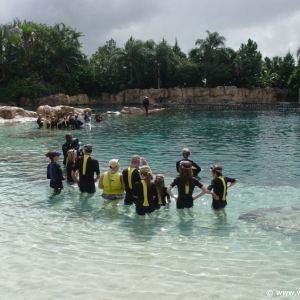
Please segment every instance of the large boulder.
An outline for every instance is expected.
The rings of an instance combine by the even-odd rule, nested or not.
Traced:
[[[123,114],[142,114],[143,112],[143,110],[139,108],[135,107],[123,107],[122,111],[120,112]]]
[[[44,106],[39,106],[37,110],[37,113],[42,115],[44,118],[47,114],[48,115],[51,117],[55,115],[62,117],[69,115],[69,113],[73,113],[73,115],[83,116],[87,111],[90,116],[92,112],[93,111],[89,108],[83,108],[85,109],[70,107],[72,106],[63,106],[63,105],[52,107],[48,105],[42,105]]]
[[[27,118],[29,117],[33,118],[37,117],[37,113],[32,111],[28,111],[18,107],[5,106],[1,106],[0,109],[0,118],[7,119],[23,118]]]

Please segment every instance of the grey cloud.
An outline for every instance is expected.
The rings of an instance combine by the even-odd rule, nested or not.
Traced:
[[[130,36],[144,41],[151,39],[158,42],[164,37],[173,46],[176,36],[183,51],[187,53],[194,46],[197,39],[206,37],[205,30],[217,31],[228,39],[226,45],[236,50],[250,38],[256,41],[260,50],[264,56],[284,56],[289,49],[295,55],[296,51],[300,45],[300,34],[297,30],[300,22],[295,16],[300,13],[300,0],[228,0],[224,1],[216,0],[188,0],[184,1],[174,0],[150,0],[146,1],[134,0],[103,0],[99,1],[91,0],[75,0],[71,1],[51,0],[46,1],[34,0],[21,1],[17,0],[0,0],[1,7],[0,16],[2,23],[8,23],[17,17],[21,20],[28,20],[49,25],[62,22],[85,35],[80,39],[83,44],[83,52],[90,55],[96,51],[99,46],[103,46],[108,39],[113,38],[121,48]]]

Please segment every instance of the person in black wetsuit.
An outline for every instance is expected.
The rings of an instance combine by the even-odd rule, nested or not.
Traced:
[[[141,167],[140,172],[140,176],[141,180],[135,183],[133,189],[133,195],[136,199],[136,213],[140,215],[145,215],[146,213],[150,213],[154,211],[155,210],[154,199],[156,195],[156,188],[155,184],[150,181],[154,178],[153,177],[150,167],[146,165],[145,165]]]
[[[179,170],[180,174],[176,177],[167,189],[168,194],[177,201],[176,207],[180,209],[193,207],[193,201],[200,197],[206,193],[211,194],[215,197],[218,198],[215,194],[206,189],[197,179],[193,177],[192,163],[188,161],[181,161]],[[195,196],[192,195],[194,190],[195,186],[199,187],[201,189],[201,193],[200,193]],[[178,190],[178,196],[174,196],[171,191],[174,186],[177,186]]]
[[[67,154],[68,150],[73,149],[72,142],[72,135],[71,133],[67,133],[65,136],[66,141],[62,146],[63,155],[64,155],[63,165],[66,165]]]
[[[148,111],[149,101],[147,96],[144,96],[143,103],[142,102],[144,112],[147,114],[148,114]]]
[[[39,128],[42,128],[43,126],[43,122],[42,115],[40,114],[38,114],[37,125],[38,123]]]
[[[50,187],[52,187],[55,191],[55,193],[60,193],[61,189],[63,188],[63,184],[62,181],[65,180],[64,175],[63,177],[62,171],[60,166],[57,162],[61,153],[56,151],[50,151],[45,154],[46,158],[48,156],[51,161],[47,168],[47,179],[50,179]]]
[[[71,149],[67,151],[67,156],[68,154],[66,161],[66,166],[67,180],[69,183],[73,183],[75,182],[73,178],[72,177],[71,173],[77,157],[77,150],[75,149]],[[75,175],[77,176],[78,171]]]
[[[226,195],[227,197],[227,189],[232,186],[238,182],[238,180],[234,178],[225,177],[222,175],[223,169],[222,165],[220,165],[216,164],[216,165],[210,167],[213,179],[210,185],[206,188],[210,191],[213,190],[215,194],[219,197],[219,201],[213,198],[212,201],[212,208],[215,209],[220,209],[224,208],[227,204]],[[228,181],[229,182],[231,183],[227,186]]]
[[[188,161],[192,163],[192,167],[193,175],[195,178],[200,173],[201,169],[201,167],[193,161],[188,158],[190,155],[190,150],[187,148],[183,148],[182,151],[182,159],[176,162],[176,168],[177,172],[179,172],[180,166],[181,161]]]
[[[78,157],[74,165],[73,169],[71,173],[73,179],[78,185],[81,192],[86,192],[90,194],[95,193],[96,189],[95,188],[95,182],[99,181],[100,175],[100,171],[99,164],[98,160],[95,159],[91,157],[92,149],[92,145],[88,144],[86,144],[83,149],[84,149],[84,153],[83,157]],[[79,172],[79,180],[76,176],[77,171]],[[94,177],[94,173],[96,173],[96,177]]]
[[[160,209],[161,206],[165,206],[166,204],[166,198],[168,203],[170,203],[171,202],[169,194],[167,192],[167,187],[165,187],[165,185],[164,176],[161,174],[157,174],[154,182],[156,186],[156,196],[154,200],[155,206],[156,209]]]
[[[131,160],[130,167],[123,170],[122,173],[123,178],[126,189],[125,188],[126,193],[124,201],[125,206],[126,205],[132,205],[136,201],[134,197],[133,196],[133,187],[135,183],[141,180],[140,178],[139,169],[139,168],[141,161],[143,165],[147,165],[147,162],[145,158],[142,158],[137,155],[132,155]]]

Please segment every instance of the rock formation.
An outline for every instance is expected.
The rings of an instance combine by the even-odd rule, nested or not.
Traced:
[[[76,108],[69,106],[60,105],[58,106],[52,107],[48,105],[42,105],[44,106],[39,106],[37,110],[37,113],[42,115],[43,117],[47,115],[50,115],[50,117],[57,115],[62,117],[64,116],[68,116],[71,111],[73,114],[74,115],[82,116],[83,115],[87,112],[88,112],[90,116],[92,114],[92,110],[89,108],[82,109],[80,108]]]

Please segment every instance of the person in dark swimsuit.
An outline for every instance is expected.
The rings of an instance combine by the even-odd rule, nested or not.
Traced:
[[[131,160],[130,167],[123,170],[122,173],[125,186],[125,190],[126,194],[125,196],[124,203],[126,205],[132,205],[136,200],[133,196],[133,187],[135,183],[141,180],[140,178],[139,169],[139,168],[141,161],[143,165],[147,165],[147,162],[145,158],[142,158],[137,155],[132,155]]]
[[[150,213],[154,211],[155,210],[154,199],[156,195],[156,188],[155,184],[150,181],[154,178],[153,177],[150,167],[146,165],[145,165],[141,167],[140,172],[140,176],[141,180],[135,183],[133,189],[133,195],[136,199],[136,213],[140,215],[145,215],[146,213]]]
[[[62,181],[65,180],[64,175],[63,177],[62,171],[60,165],[56,163],[58,161],[61,154],[60,152],[54,151],[50,151],[45,154],[46,158],[48,156],[51,161],[47,168],[47,179],[50,179],[50,187],[54,189],[56,194],[57,193],[61,193],[60,192],[63,187],[63,185]]]
[[[157,174],[154,182],[156,187],[156,196],[154,200],[156,210],[157,209],[158,209],[162,206],[166,206],[166,202],[170,203],[171,201],[169,194],[167,192],[167,187],[165,187],[165,185],[164,176],[161,174]],[[166,201],[167,198],[167,202]]]
[[[197,179],[193,177],[192,163],[188,161],[181,161],[179,170],[180,174],[176,177],[170,185],[167,190],[168,194],[177,201],[176,207],[180,209],[193,207],[193,201],[200,197],[206,193],[211,194],[215,197],[217,197],[216,195],[205,188]],[[195,186],[199,187],[201,189],[201,193],[200,193],[195,196],[192,195],[194,190]],[[174,186],[177,186],[178,190],[178,196],[174,196],[171,191]]]
[[[238,182],[238,180],[234,178],[226,177],[222,175],[223,169],[222,165],[220,165],[216,164],[216,165],[210,167],[213,179],[210,185],[206,188],[210,191],[213,190],[215,194],[219,197],[219,201],[213,198],[212,201],[212,208],[217,210],[218,209],[222,209],[223,207],[224,209],[227,204],[226,195],[227,197],[227,189],[232,186]],[[229,182],[231,183],[227,186],[228,181]]]
[[[193,175],[195,178],[200,173],[201,169],[201,167],[193,161],[189,159],[190,154],[190,150],[187,148],[183,148],[182,151],[182,159],[176,162],[176,169],[178,173],[179,171],[181,161],[188,161],[192,163],[192,167]]]

